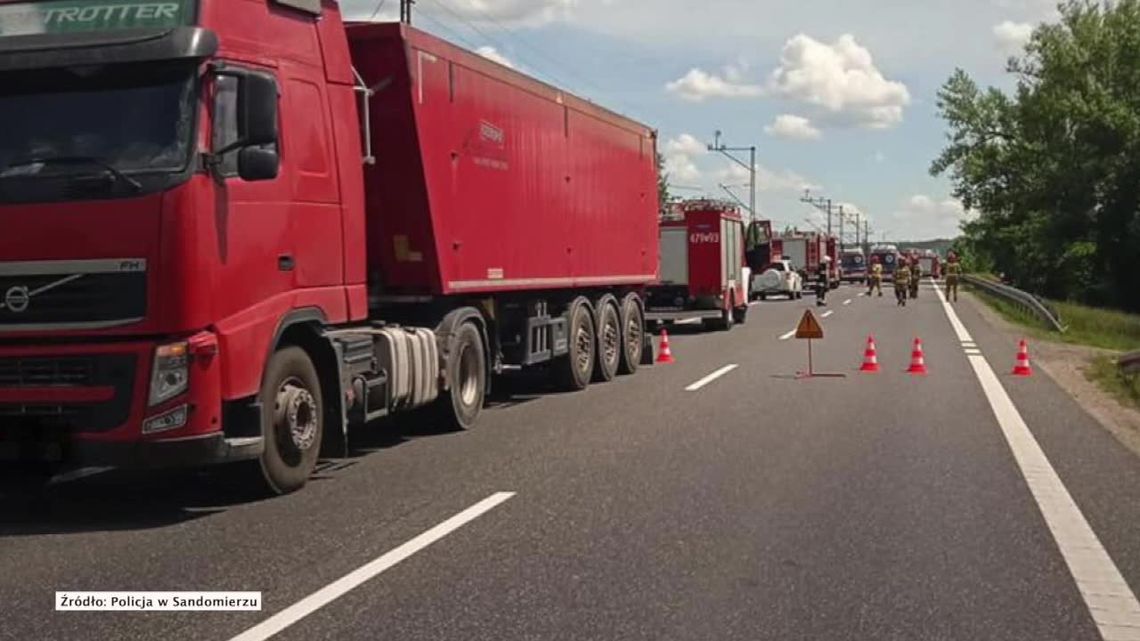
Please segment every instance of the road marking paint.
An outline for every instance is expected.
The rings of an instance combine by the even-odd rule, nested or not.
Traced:
[[[499,492],[473,505],[403,544],[320,589],[255,626],[233,637],[230,641],[265,641],[298,621],[434,543],[493,509],[514,496],[515,492]]]
[[[1140,641],[1140,604],[1058,475],[985,357],[980,354],[971,354],[968,358],[1024,478],[1052,534],[1103,641]],[[937,294],[954,330],[962,343],[974,341],[939,287]]]
[[[685,388],[685,390],[690,392],[698,390],[734,370],[739,366],[736,364],[730,364],[723,367],[703,378]]]
[[[830,310],[822,314],[822,318],[827,318],[831,316],[835,313],[834,310]]]
[[[866,292],[862,292],[858,294],[858,297],[866,297],[867,295],[867,293]]]
[[[793,330],[785,334],[780,336],[779,338],[781,341],[785,341],[790,339],[795,336],[796,332],[795,328]]]
[[[759,301],[753,301],[749,303],[749,307],[753,307],[761,305]]]
[[[969,348],[964,351],[968,355],[982,355],[981,351],[975,348]]]
[[[852,299],[848,299],[843,302],[844,307],[845,306],[847,306],[851,304],[852,303]]]
[[[89,467],[87,468],[82,468],[60,474],[55,476],[50,480],[51,484],[63,484],[90,477],[104,474],[114,469],[111,467]]]

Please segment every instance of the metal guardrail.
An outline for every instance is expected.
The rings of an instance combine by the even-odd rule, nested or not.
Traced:
[[[1015,304],[1031,314],[1037,317],[1051,328],[1061,333],[1065,332],[1068,328],[1062,322],[1056,310],[1049,304],[1028,293],[1016,288],[989,280],[968,275],[963,275],[962,279],[969,284],[1007,301]]]
[[[1140,373],[1140,351],[1124,354],[1117,359],[1117,364],[1121,372],[1128,374],[1133,374]]]

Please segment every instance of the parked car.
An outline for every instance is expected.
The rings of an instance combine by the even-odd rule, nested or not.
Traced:
[[[770,264],[759,274],[754,277],[752,283],[752,295],[761,300],[766,300],[768,296],[779,295],[787,296],[789,300],[802,298],[803,292],[803,276],[797,272],[790,260],[782,260]]]

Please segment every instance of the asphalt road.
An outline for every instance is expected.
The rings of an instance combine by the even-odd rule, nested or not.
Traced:
[[[320,476],[298,495],[254,501],[229,488],[238,480],[224,474],[157,477],[110,473],[65,483],[36,506],[0,504],[0,637],[18,639],[229,639],[248,631],[247,638],[324,639],[725,639],[1003,639],[1049,640],[1140,639],[1140,612],[1132,595],[1140,584],[1140,464],[1047,377],[1010,378],[1017,340],[994,329],[965,301],[955,309],[980,354],[971,357],[933,289],[905,309],[845,287],[829,297],[824,340],[815,343],[815,370],[847,374],[845,378],[796,380],[806,363],[806,345],[785,337],[812,301],[772,301],[753,307],[747,325],[722,334],[678,326],[671,337],[676,362],[576,394],[539,394],[541,385],[521,380],[497,398],[476,430],[435,434],[429,426],[385,425],[356,437],[353,457],[326,463]],[[52,609],[56,590],[253,590],[265,596],[262,612],[57,613]],[[876,335],[883,371],[876,376],[857,373],[867,334]],[[914,337],[924,340],[928,377],[905,374]],[[982,386],[986,361],[997,375],[997,389]],[[1015,418],[999,407],[1003,396],[1011,400]],[[448,520],[477,504],[482,513]],[[1115,575],[1128,584],[1108,595]]]

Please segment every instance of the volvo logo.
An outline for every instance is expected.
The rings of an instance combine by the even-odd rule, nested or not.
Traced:
[[[23,313],[28,309],[31,297],[27,286],[15,286],[8,289],[5,294],[3,302],[5,307],[14,313]]]

